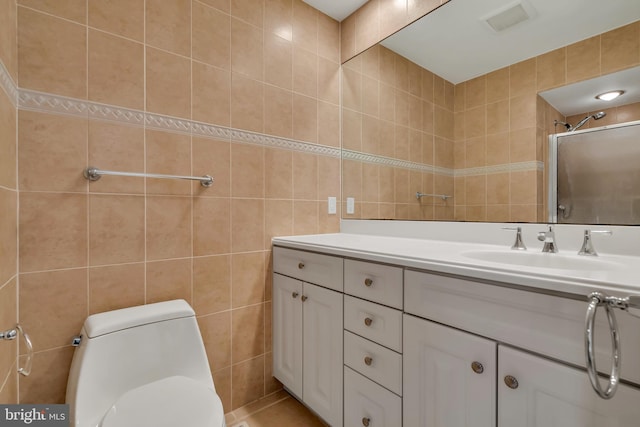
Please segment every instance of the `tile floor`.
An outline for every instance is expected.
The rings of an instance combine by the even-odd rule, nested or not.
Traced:
[[[326,427],[328,426],[303,405],[285,391],[279,391],[264,398],[235,410],[226,415],[226,423],[228,427]]]

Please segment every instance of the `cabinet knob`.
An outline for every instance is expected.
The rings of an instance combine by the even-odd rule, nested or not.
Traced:
[[[304,269],[305,265],[304,262],[299,262],[298,264],[298,268],[300,269]]]
[[[297,298],[299,294],[299,293],[294,291],[292,294],[293,299],[294,298]]]
[[[304,295],[300,297],[302,298],[301,299],[303,302],[307,300],[308,298],[308,297]]]
[[[512,389],[517,389],[519,385],[519,384],[516,378],[510,375],[508,375],[504,377],[504,381],[507,386]]]
[[[366,278],[364,282],[365,286],[369,287],[373,284],[373,280],[369,278]]]
[[[364,319],[364,324],[367,326],[371,326],[373,320],[370,318],[368,317]]]
[[[362,421],[363,426],[368,427],[370,424],[370,420],[371,422],[370,418],[364,417],[363,416]]]
[[[475,361],[471,363],[471,367],[474,372],[478,374],[482,374],[484,370],[482,363]]]
[[[368,366],[370,366],[372,364],[373,360],[371,357],[367,356],[364,359],[364,363]]]

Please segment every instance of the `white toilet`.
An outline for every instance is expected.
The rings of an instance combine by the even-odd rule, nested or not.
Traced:
[[[80,343],[74,354],[67,386],[66,402],[70,405],[71,426],[78,427],[225,427],[224,413],[221,401],[216,393],[203,343],[193,309],[182,299],[96,314],[88,317],[82,329]]]

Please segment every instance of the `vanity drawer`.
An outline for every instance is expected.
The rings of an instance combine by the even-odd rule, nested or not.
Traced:
[[[348,330],[400,353],[402,352],[402,311],[394,309],[353,297],[345,295],[344,300],[344,327]]]
[[[343,259],[339,257],[279,247],[273,247],[273,272],[289,276],[307,282],[343,292]]]
[[[402,399],[384,388],[345,366],[344,371],[344,426],[361,426],[366,425],[380,427],[402,427]]]
[[[344,364],[359,372],[374,381],[397,394],[402,396],[402,355],[356,335],[345,330],[344,335]]]
[[[580,366],[586,367],[584,341],[587,298],[579,300],[467,280],[463,278],[444,276],[425,272],[406,270],[405,275],[405,312],[467,331],[501,342]],[[615,311],[621,339],[622,355],[621,377],[640,385],[640,321],[624,312]],[[608,324],[604,312],[599,312],[595,324],[595,353],[599,370],[608,375],[611,364],[611,344]]]
[[[393,307],[399,309],[403,309],[403,277],[403,268],[352,260],[345,260],[344,269],[345,293]]]

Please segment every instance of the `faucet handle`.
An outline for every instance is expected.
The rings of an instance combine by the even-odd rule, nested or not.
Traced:
[[[512,250],[525,250],[527,249],[522,239],[522,231],[521,227],[502,227],[503,230],[515,230],[516,232],[516,238],[514,243],[511,247]]]
[[[598,256],[598,255],[593,245],[591,233],[609,235],[613,235],[612,231],[608,230],[596,230],[584,229],[584,237],[582,246],[577,255],[592,256]]]

